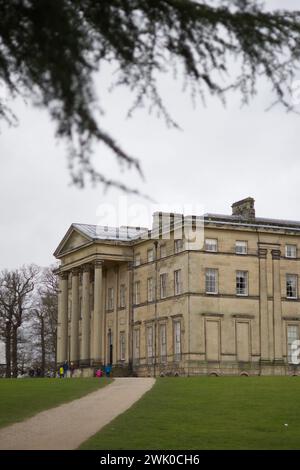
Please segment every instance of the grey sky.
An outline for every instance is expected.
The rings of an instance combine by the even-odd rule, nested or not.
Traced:
[[[100,144],[94,157],[100,169],[108,176],[115,176],[153,197],[160,204],[175,203],[199,205],[207,212],[230,213],[232,202],[247,196],[255,197],[257,215],[269,217],[300,220],[299,195],[299,172],[300,116],[286,113],[282,107],[276,107],[267,113],[265,110],[273,98],[265,81],[260,82],[258,96],[246,107],[241,108],[239,95],[229,96],[226,109],[215,99],[208,99],[205,108],[200,101],[194,109],[188,93],[181,93],[182,84],[169,78],[161,80],[162,94],[171,113],[183,130],[168,129],[163,119],[150,114],[145,110],[138,110],[131,119],[126,119],[126,113],[131,103],[130,96],[123,90],[118,90],[110,94],[105,91],[110,81],[110,71],[106,71],[97,80],[97,90],[101,90],[102,104],[106,112],[103,124],[129,153],[140,159],[146,179],[144,184],[135,170],[121,172],[110,152]],[[111,224],[111,217],[99,220],[97,209],[102,202],[117,205],[122,192],[112,189],[104,194],[101,187],[80,190],[69,185],[70,179],[67,168],[66,151],[63,143],[58,144],[54,137],[54,126],[45,111],[35,109],[29,104],[18,100],[11,104],[20,121],[18,128],[9,128],[1,123],[0,146],[0,268],[10,268],[33,262],[44,266],[54,261],[52,254],[72,222]],[[145,205],[145,210],[135,222],[141,225],[147,224],[151,204],[143,199],[131,196],[127,203],[139,203]],[[266,2],[272,6],[298,8],[299,0]]]

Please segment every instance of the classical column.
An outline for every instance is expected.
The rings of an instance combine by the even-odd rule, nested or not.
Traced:
[[[115,295],[114,309],[113,328],[113,363],[117,362],[119,358],[118,349],[118,317],[119,295],[119,266],[116,266],[114,271],[115,275],[114,285]]]
[[[275,356],[274,358],[276,362],[283,362],[282,351],[282,316],[281,293],[280,270],[280,259],[281,253],[278,249],[276,250],[272,250],[273,270],[273,304],[274,326],[274,348]]]
[[[259,264],[259,274],[260,296],[260,333],[261,355],[261,361],[269,361],[269,340],[268,317],[268,305],[267,282],[267,249],[263,248],[258,248]]]
[[[84,265],[83,269],[82,288],[82,339],[81,346],[80,361],[82,365],[89,365],[90,355],[90,265]]]
[[[133,284],[134,280],[133,275],[133,266],[132,262],[128,262],[128,269],[127,273],[128,279],[127,277],[128,283],[128,331],[127,335],[128,339],[127,344],[127,355],[126,359],[131,367],[133,366],[133,326],[134,322],[133,313]]]
[[[71,344],[70,359],[74,364],[78,363],[79,359],[79,269],[72,269],[72,301],[71,324]]]
[[[59,274],[60,289],[59,308],[58,315],[60,327],[60,338],[58,338],[58,351],[57,362],[61,363],[68,360],[68,272],[63,272]]]
[[[93,362],[95,364],[101,364],[101,332],[103,312],[102,297],[102,274],[103,262],[96,259],[94,266],[95,271],[94,278],[94,308],[93,341],[93,355],[94,353]]]

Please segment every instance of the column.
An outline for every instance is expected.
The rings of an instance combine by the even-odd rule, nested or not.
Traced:
[[[57,357],[57,362],[61,363],[68,360],[68,273],[63,271],[60,275],[60,289],[59,310],[58,315],[60,326],[60,339],[57,340],[61,343],[58,346],[58,351],[59,353]]]
[[[103,262],[96,259],[94,266],[95,271],[94,278],[94,309],[93,342],[93,349],[94,353],[93,362],[95,364],[101,364],[101,336],[103,311],[102,302],[102,274]]]
[[[259,274],[260,296],[260,333],[261,355],[261,361],[269,361],[269,342],[268,319],[268,306],[267,283],[267,249],[263,248],[258,248],[259,264]]]
[[[71,342],[70,359],[74,364],[78,363],[79,359],[79,269],[77,268],[72,270],[72,301],[71,324]]]
[[[119,358],[118,345],[119,341],[118,334],[118,317],[119,295],[119,268],[120,267],[116,266],[114,271],[115,275],[114,285],[115,297],[114,313],[113,324],[113,363],[117,363],[117,362]]]
[[[133,266],[132,262],[128,262],[128,305],[127,309],[128,315],[128,331],[127,338],[128,340],[126,345],[127,355],[126,360],[132,368],[133,362],[133,326],[134,322],[133,313],[133,284],[134,280],[133,275]]]
[[[281,254],[280,250],[276,249],[277,250],[272,250],[273,270],[273,304],[274,326],[274,344],[275,356],[274,358],[276,362],[283,362],[282,351],[282,314],[281,293],[280,270],[280,258]]]
[[[83,269],[82,288],[82,339],[80,359],[82,365],[88,366],[90,361],[90,265],[84,265]]]

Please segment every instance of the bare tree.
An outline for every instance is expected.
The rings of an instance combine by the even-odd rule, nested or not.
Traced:
[[[11,271],[5,270],[0,273],[0,330],[5,342],[6,352],[6,377],[17,377],[18,371],[18,333],[29,309],[30,293],[32,293],[39,271],[38,267],[34,265],[30,265]]]
[[[58,304],[58,284],[57,277],[53,272],[53,267],[49,267],[44,269],[41,273],[39,285],[33,303],[34,308],[32,308],[30,312],[31,334],[31,340],[35,348],[37,355],[37,363],[39,364],[41,371],[41,375],[44,376],[47,367],[53,367],[56,361],[57,326]]]

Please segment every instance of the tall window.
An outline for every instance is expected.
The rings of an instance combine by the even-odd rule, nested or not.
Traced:
[[[124,332],[120,332],[120,360],[123,361],[125,360],[125,352],[126,354],[125,348],[126,344],[125,343],[125,332],[123,331]]]
[[[148,302],[152,302],[154,298],[153,280],[153,278],[152,277],[147,279],[147,298]]]
[[[108,310],[113,310],[114,306],[114,291],[113,287],[109,287],[111,288],[108,288],[108,299],[107,306]]]
[[[153,249],[149,249],[147,252],[147,258],[148,262],[152,262],[154,259],[154,251]]]
[[[236,241],[236,245],[235,248],[236,254],[247,254],[248,250],[248,245],[247,241]]]
[[[162,244],[164,245],[160,245],[160,257],[162,258],[166,257],[167,253],[166,252],[166,244]]]
[[[174,249],[175,253],[178,253],[182,251],[183,249],[183,239],[176,239],[178,240],[174,240]]]
[[[167,362],[167,349],[166,328],[166,324],[162,324],[161,323],[159,333],[160,331],[160,362],[163,363]]]
[[[287,336],[288,356],[288,362],[291,363],[292,361],[292,354],[293,352],[292,345],[294,341],[299,340],[299,329],[298,325],[288,325],[287,330]]]
[[[217,252],[218,248],[218,246],[217,239],[212,239],[208,238],[206,239],[205,240],[205,250],[211,252]]]
[[[176,361],[180,361],[181,357],[181,325],[180,321],[176,321],[175,323],[174,321],[174,360]]]
[[[139,304],[140,302],[140,281],[136,281],[134,284],[134,302],[135,304]]]
[[[181,282],[181,270],[178,270],[174,271],[174,294],[176,295],[181,294],[182,289]]]
[[[120,287],[120,308],[124,308],[126,304],[125,299],[125,294],[126,290],[125,288],[125,284],[121,284]]]
[[[285,256],[288,258],[296,258],[297,256],[297,246],[295,245],[287,244],[285,248]]]
[[[236,294],[242,296],[247,296],[248,294],[248,272],[246,271],[237,271],[236,274]]]
[[[134,257],[134,266],[139,266],[141,263],[141,258],[140,253],[136,253]]]
[[[133,359],[135,364],[137,364],[139,362],[140,354],[140,330],[138,329],[134,329],[133,334]]]
[[[218,292],[218,271],[217,269],[213,269],[210,268],[206,269],[205,283],[206,293],[209,294],[217,294]]]
[[[287,274],[286,277],[286,294],[287,298],[291,298],[296,299],[298,295],[298,290],[297,286],[298,282],[298,276],[293,274]]]
[[[167,295],[167,273],[164,273],[160,275],[160,298],[165,298]]]
[[[153,326],[149,326],[146,330],[147,340],[147,360],[150,365],[153,361]]]

